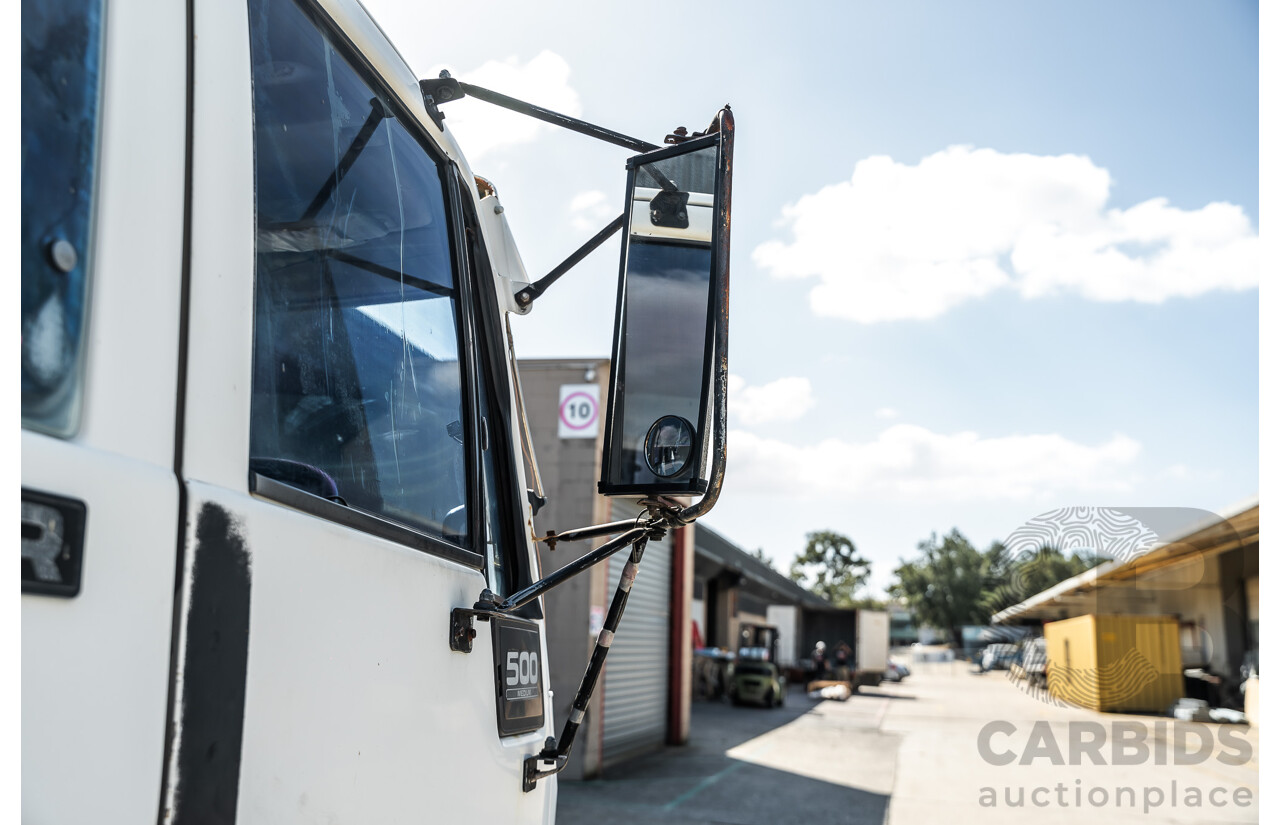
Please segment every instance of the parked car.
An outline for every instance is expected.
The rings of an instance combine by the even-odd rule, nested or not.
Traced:
[[[1026,640],[1020,647],[1016,661],[1010,666],[1011,674],[1018,679],[1026,679],[1032,686],[1047,687],[1046,669],[1047,657],[1044,637]]]
[[[785,702],[787,680],[781,674],[777,666],[769,661],[738,661],[735,668],[730,691],[730,697],[733,704],[757,703],[767,707],[781,707]]]
[[[1018,651],[1018,646],[1013,644],[993,644],[987,646],[982,653],[981,664],[983,671],[998,670],[1007,670],[1017,661]]]
[[[884,674],[884,681],[894,682],[898,682],[910,675],[910,671],[905,665],[891,661],[887,665]]]

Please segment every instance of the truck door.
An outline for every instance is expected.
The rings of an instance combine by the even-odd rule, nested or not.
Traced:
[[[394,54],[386,43],[370,54],[376,30],[357,7],[326,10],[303,0],[251,0],[248,4],[198,3],[193,204],[193,251],[184,470],[188,547],[169,803],[179,821],[208,811],[228,814],[241,822],[544,821],[554,807],[554,782],[521,792],[521,763],[550,733],[550,713],[499,719],[496,694],[512,674],[493,649],[497,631],[482,623],[469,655],[449,649],[450,607],[471,605],[485,586],[504,589],[491,514],[502,507],[491,450],[508,433],[488,426],[486,411],[496,380],[483,355],[485,328],[477,322],[480,284],[468,262],[457,173],[386,68]],[[527,711],[545,703],[541,621],[516,626],[515,685]]]

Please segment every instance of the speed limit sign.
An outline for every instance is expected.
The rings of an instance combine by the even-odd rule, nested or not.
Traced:
[[[558,434],[560,438],[596,438],[599,428],[599,386],[595,384],[561,385],[560,392]]]

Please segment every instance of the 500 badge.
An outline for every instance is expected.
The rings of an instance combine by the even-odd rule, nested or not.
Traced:
[[[507,736],[538,730],[543,726],[544,719],[540,633],[537,623],[511,617],[495,617],[491,620],[493,625],[498,724],[500,735]]]
[[[506,696],[507,700],[532,698],[538,694],[539,660],[537,651],[530,652],[513,650],[508,650],[506,654]]]

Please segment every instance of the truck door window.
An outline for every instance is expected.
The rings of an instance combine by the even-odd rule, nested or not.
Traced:
[[[387,96],[365,81],[334,43],[293,0],[254,0],[250,3],[257,209],[254,366],[251,420],[251,471],[464,546],[468,544],[462,366],[460,362],[459,303],[440,165],[396,116]]]

